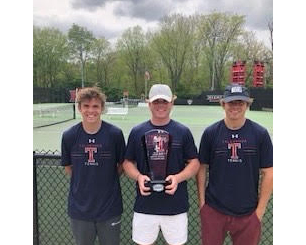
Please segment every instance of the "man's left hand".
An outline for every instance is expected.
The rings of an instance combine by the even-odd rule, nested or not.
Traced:
[[[260,222],[261,222],[265,211],[266,210],[262,210],[257,208],[255,211],[256,214]]]
[[[169,175],[166,179],[166,181],[170,181],[171,184],[170,184],[166,186],[165,187],[165,193],[169,194],[170,195],[174,195],[174,194],[177,189],[178,183],[177,177],[174,175]]]

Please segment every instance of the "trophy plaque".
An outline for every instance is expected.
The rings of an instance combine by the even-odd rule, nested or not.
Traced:
[[[165,186],[170,184],[170,182],[164,180],[167,176],[167,167],[170,145],[170,136],[168,132],[164,130],[157,129],[153,129],[145,133],[144,138],[144,144],[146,156],[146,162],[149,176],[151,180],[146,182],[145,185],[146,187],[150,187],[151,191],[160,192],[165,191]]]

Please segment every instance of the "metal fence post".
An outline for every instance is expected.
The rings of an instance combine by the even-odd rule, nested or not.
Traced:
[[[73,105],[73,119],[76,119],[76,107],[75,109],[76,105],[75,103],[71,104]]]
[[[39,237],[38,220],[38,212],[37,193],[37,173],[36,160],[35,151],[33,151],[33,225],[33,244],[35,245],[39,245]]]

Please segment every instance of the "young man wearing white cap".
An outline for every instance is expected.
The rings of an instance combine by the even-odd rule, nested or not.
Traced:
[[[146,245],[153,244],[157,238],[160,228],[165,239],[169,245],[178,245],[186,243],[187,239],[187,226],[188,224],[187,213],[189,206],[188,201],[187,184],[187,180],[196,174],[199,168],[199,162],[197,156],[197,151],[192,134],[187,127],[169,118],[174,102],[174,97],[168,85],[156,84],[151,87],[149,94],[149,108],[151,112],[151,119],[134,127],[130,133],[123,167],[127,175],[136,181],[137,189],[137,195],[134,207],[133,228],[133,233],[132,237],[134,242],[140,245]],[[143,146],[142,139],[144,135],[152,129],[166,130],[171,136],[172,143],[169,150],[169,154],[167,166],[167,176],[165,180],[171,183],[165,187],[165,191],[158,192],[150,191],[150,187],[145,187],[145,182],[150,180],[147,169],[146,160],[146,153]]]
[[[247,89],[242,86],[233,84],[226,87],[223,98],[220,103],[225,112],[225,118],[213,124],[205,129],[200,142],[199,157],[201,164],[197,177],[198,193],[201,219],[202,241],[202,245],[222,245],[226,235],[228,231],[235,245],[256,245],[260,242],[261,226],[261,221],[271,194],[273,185],[273,149],[271,140],[267,130],[258,124],[246,118],[245,115],[247,109],[253,101],[250,97]],[[209,166],[209,178],[207,188],[206,185],[206,170]],[[258,196],[259,177],[260,171],[262,176]]]

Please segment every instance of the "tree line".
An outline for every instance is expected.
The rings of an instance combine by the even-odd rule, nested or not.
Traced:
[[[145,80],[149,88],[151,84],[160,82],[169,84],[174,92],[179,96],[185,98],[198,95],[203,91],[221,89],[230,81],[230,71],[233,61],[240,60],[247,61],[246,84],[251,87],[252,81],[252,66],[255,59],[265,63],[265,86],[273,87],[273,55],[272,51],[273,41],[271,41],[271,47],[267,47],[255,37],[255,33],[245,30],[245,16],[233,14],[213,12],[212,14],[184,16],[180,14],[174,14],[166,16],[159,21],[158,26],[154,31],[150,30],[146,32],[139,26],[129,28],[112,44],[104,37],[97,37],[86,28],[73,23],[67,34],[53,27],[33,27],[33,87],[56,88],[70,88],[96,85],[102,88],[107,94],[118,95],[122,96],[122,91],[129,91],[129,96],[137,98],[145,94]],[[145,71],[149,72],[150,76],[145,78]],[[271,31],[271,23],[267,23],[270,31]]]

